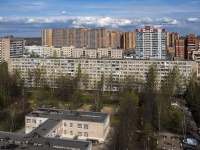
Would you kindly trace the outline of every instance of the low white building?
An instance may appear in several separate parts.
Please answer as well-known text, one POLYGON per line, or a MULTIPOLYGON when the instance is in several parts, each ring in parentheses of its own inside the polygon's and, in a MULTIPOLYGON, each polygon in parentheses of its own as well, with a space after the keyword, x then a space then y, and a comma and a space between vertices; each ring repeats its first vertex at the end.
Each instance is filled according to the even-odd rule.
POLYGON ((31 46, 25 46, 25 52, 28 52, 26 53, 31 54, 33 52, 38 55, 41 56, 42 52, 42 46, 38 46, 35 45, 31 46))
POLYGON ((74 137, 78 137, 78 139, 83 140, 88 140, 97 141, 101 143, 105 141, 105 139, 108 134, 110 127, 110 115, 106 113, 96 112, 91 112, 70 110, 52 109, 42 108, 34 111, 25 116, 25 133, 28 134, 33 134, 33 132, 39 133, 41 137, 51 137, 68 138, 73 139, 74 137))

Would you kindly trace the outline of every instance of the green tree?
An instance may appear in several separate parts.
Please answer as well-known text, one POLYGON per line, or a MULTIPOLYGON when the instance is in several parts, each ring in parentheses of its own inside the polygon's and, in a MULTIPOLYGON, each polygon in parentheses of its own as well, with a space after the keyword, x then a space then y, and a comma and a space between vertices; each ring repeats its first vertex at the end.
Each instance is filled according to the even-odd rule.
POLYGON ((182 115, 181 113, 177 108, 171 107, 169 111, 169 117, 168 115, 169 120, 168 125, 168 129, 175 132, 180 131, 181 131, 182 127, 182 115))
POLYGON ((93 111, 97 111, 97 112, 101 110, 103 101, 104 87, 105 82, 105 78, 104 74, 101 74, 101 79, 98 83, 97 85, 97 89, 94 93, 94 104, 92 108, 93 111))
POLYGON ((144 88, 142 92, 143 94, 141 96, 141 102, 140 102, 142 106, 143 117, 145 121, 145 122, 151 124, 155 129, 157 126, 157 110, 156 101, 158 94, 158 85, 157 66, 155 65, 151 65, 147 74, 147 77, 146 82, 144 88))
POLYGON ((115 128, 112 140, 108 146, 108 149, 118 150, 133 149, 141 149, 141 146, 138 137, 137 132, 136 134, 138 120, 137 109, 139 100, 137 95, 133 92, 127 92, 129 91, 122 93, 120 100, 120 104, 118 113, 119 123, 115 128))

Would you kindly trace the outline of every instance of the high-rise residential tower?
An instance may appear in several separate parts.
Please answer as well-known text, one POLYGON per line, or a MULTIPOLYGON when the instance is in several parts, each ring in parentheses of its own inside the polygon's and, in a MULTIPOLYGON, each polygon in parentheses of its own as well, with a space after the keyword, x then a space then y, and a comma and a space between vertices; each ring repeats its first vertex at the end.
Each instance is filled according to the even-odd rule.
POLYGON ((42 30, 42 45, 45 46, 45 45, 57 47, 68 46, 74 46, 77 48, 87 47, 88 48, 106 48, 110 47, 115 48, 121 48, 122 46, 121 42, 122 36, 122 32, 118 30, 109 30, 105 28, 93 28, 89 29, 85 28, 60 28, 56 28, 52 30, 50 35, 50 30, 46 29, 47 30, 42 30), (51 39, 52 42, 51 43, 49 42, 48 44, 48 39, 51 39))
POLYGON ((42 46, 49 45, 47 46, 52 46, 52 29, 43 29, 42 32, 42 46))
POLYGON ((175 57, 178 57, 180 59, 185 59, 185 38, 183 38, 175 40, 175 57))
POLYGON ((145 26, 145 28, 143 29, 136 29, 136 58, 139 59, 166 59, 166 42, 165 33, 165 29, 156 28, 152 28, 149 26, 145 26))
POLYGON ((200 46, 200 39, 193 34, 189 34, 186 39, 186 59, 192 59, 192 55, 193 51, 195 51, 199 50, 200 46))
POLYGON ((123 37, 123 49, 128 50, 133 50, 135 47, 135 32, 129 31, 128 32, 124 32, 123 37))

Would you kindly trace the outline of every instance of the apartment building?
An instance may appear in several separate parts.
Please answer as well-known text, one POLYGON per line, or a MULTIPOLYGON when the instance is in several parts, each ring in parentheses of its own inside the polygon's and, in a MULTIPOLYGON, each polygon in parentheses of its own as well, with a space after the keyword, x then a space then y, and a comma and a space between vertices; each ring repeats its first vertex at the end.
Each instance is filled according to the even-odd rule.
POLYGON ((189 34, 187 37, 187 42, 186 55, 186 59, 188 59, 188 60, 192 58, 192 51, 195 51, 196 49, 196 43, 195 45, 196 41, 196 36, 193 34, 189 34))
POLYGON ((10 58, 15 57, 22 57, 22 56, 24 52, 24 39, 20 38, 15 38, 11 36, 9 37, 1 38, 0 41, 0 62, 5 61, 6 61, 10 58))
POLYGON ((50 47, 44 46, 46 47, 42 47, 42 51, 41 55, 45 57, 52 57, 56 58, 57 57, 61 57, 62 55, 62 53, 61 48, 55 47, 50 47))
POLYGON ((85 47, 81 48, 76 48, 73 46, 69 46, 71 47, 63 47, 59 48, 53 47, 43 47, 42 54, 42 56, 57 57, 75 58, 79 58, 83 57, 90 58, 108 58, 119 59, 123 58, 123 54, 124 50, 122 49, 114 49, 110 47, 106 48, 98 48, 94 49, 85 47))
POLYGON ((152 28, 149 26, 145 26, 145 28, 143 29, 136 29, 136 58, 139 59, 166 59, 166 44, 165 29, 153 28, 152 28))
POLYGON ((43 29, 42 32, 42 46, 48 46, 46 45, 51 46, 52 46, 52 29, 43 29))
POLYGON ((85 28, 69 28, 71 29, 65 28, 56 28, 51 30, 47 29, 42 30, 42 34, 43 46, 47 45, 48 46, 61 47, 65 47, 74 46, 77 48, 87 47, 88 48, 105 48, 109 47, 116 48, 120 48, 122 47, 121 40, 122 36, 122 32, 118 30, 109 30, 105 28, 93 28, 89 29, 85 28), (49 42, 52 38, 52 43, 48 44, 48 40, 49 42))
POLYGON ((179 39, 180 35, 176 32, 171 32, 173 33, 166 32, 166 46, 169 47, 175 47, 175 41, 179 39))
MULTIPOLYGON (((36 59, 28 58, 11 58, 8 63, 11 74, 16 69, 20 71, 22 78, 28 81, 27 83, 29 87, 35 87, 34 75, 30 76, 32 71, 33 73, 36 68, 41 70, 41 81, 40 85, 42 85, 42 78, 44 78, 46 83, 50 85, 53 89, 57 85, 54 83, 55 79, 63 75, 75 76, 78 71, 80 65, 82 73, 86 74, 89 78, 86 85, 80 86, 88 90, 92 90, 96 89, 99 81, 101 81, 101 77, 103 74, 106 80, 112 75, 113 81, 120 82, 118 81, 123 81, 125 77, 129 76, 133 76, 139 80, 146 81, 147 76, 148 72, 150 66, 154 64, 157 68, 158 74, 158 80, 159 82, 165 79, 169 71, 169 69, 178 68, 179 70, 182 82, 186 82, 186 79, 191 75, 192 71, 197 71, 197 63, 194 61, 180 61, 158 60, 141 60, 119 59, 84 59, 86 58, 78 59, 54 59, 34 58, 36 59)), ((105 84, 102 90, 110 90, 110 88, 105 84)), ((113 86, 111 90, 117 90, 118 86, 113 86)))
POLYGON ((166 32, 166 50, 167 54, 171 54, 175 55, 175 51, 176 41, 177 40, 181 37, 180 36, 177 32, 171 32, 173 33, 166 32))
POLYGON ((51 109, 42 108, 34 111, 25 116, 25 132, 27 135, 31 134, 35 132, 39 133, 41 137, 48 137, 55 138, 53 137, 66 138, 72 139, 76 136, 78 136, 78 139, 83 140, 90 140, 97 141, 101 143, 104 142, 106 137, 107 137, 110 127, 110 115, 105 113, 97 112, 93 112, 79 111, 71 110, 51 109))
POLYGON ((181 59, 185 59, 185 39, 178 39, 176 40, 175 41, 175 57, 177 57, 181 59))
POLYGON ((135 49, 135 32, 127 31, 129 32, 124 32, 123 35, 123 48, 126 50, 131 50, 135 49))
POLYGON ((54 28, 52 31, 52 45, 55 47, 61 47, 63 43, 63 29, 61 28, 54 28))
POLYGON ((186 59, 192 59, 192 52, 198 50, 199 50, 200 46, 200 38, 197 37, 193 34, 189 34, 186 39, 186 59))
POLYGON ((73 51, 75 48, 75 46, 71 46, 67 47, 62 47, 62 53, 61 51, 62 56, 67 57, 73 57, 73 51))

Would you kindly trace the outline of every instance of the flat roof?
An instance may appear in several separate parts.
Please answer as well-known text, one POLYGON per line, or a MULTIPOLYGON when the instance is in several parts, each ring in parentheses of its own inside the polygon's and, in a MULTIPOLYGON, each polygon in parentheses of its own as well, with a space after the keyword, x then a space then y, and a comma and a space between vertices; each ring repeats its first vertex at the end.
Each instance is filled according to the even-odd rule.
POLYGON ((68 139, 50 138, 33 136, 29 137, 28 138, 26 134, 15 133, 7 132, 0 132, 0 149, 14 149, 18 150, 23 149, 36 150, 34 149, 40 150, 47 149, 52 150, 56 150, 60 149, 60 150, 64 149, 71 150, 89 150, 90 145, 91 147, 91 142, 87 141, 73 140, 68 139))
POLYGON ((25 116, 34 117, 49 118, 51 119, 51 123, 64 120, 71 120, 78 121, 93 122, 102 123, 106 120, 109 115, 110 114, 99 112, 93 112, 85 111, 69 110, 63 109, 45 108, 40 108, 32 112, 25 116))

